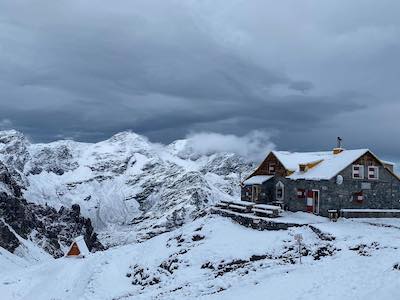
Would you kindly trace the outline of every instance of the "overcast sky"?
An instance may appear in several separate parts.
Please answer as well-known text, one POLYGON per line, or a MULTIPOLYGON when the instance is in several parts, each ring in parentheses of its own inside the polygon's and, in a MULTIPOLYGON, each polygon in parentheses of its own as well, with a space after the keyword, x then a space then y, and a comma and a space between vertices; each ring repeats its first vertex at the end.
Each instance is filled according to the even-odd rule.
POLYGON ((131 130, 147 136, 153 141, 167 143, 175 139, 203 132, 248 136, 264 132, 280 150, 317 150, 333 148, 338 135, 342 136, 347 148, 368 147, 386 158, 400 159, 399 119, 400 115, 400 1, 283 0, 279 1, 259 0, 142 0, 97 1, 53 0, 0 0, 0 129, 15 128, 27 134, 35 141, 49 141, 62 138, 71 138, 82 141, 99 141, 123 130, 131 130))

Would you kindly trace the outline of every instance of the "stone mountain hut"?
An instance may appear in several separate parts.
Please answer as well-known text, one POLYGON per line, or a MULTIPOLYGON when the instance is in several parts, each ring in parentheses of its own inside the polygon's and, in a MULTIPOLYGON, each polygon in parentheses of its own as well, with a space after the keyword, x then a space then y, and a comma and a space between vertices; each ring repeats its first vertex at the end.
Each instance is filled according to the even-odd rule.
POLYGON ((346 150, 339 147, 332 151, 296 153, 281 151, 272 151, 255 171, 242 183, 241 200, 257 203, 279 205, 290 211, 307 211, 318 215, 327 216, 329 210, 370 209, 400 209, 400 179, 394 172, 393 164, 380 159, 368 149, 346 150))

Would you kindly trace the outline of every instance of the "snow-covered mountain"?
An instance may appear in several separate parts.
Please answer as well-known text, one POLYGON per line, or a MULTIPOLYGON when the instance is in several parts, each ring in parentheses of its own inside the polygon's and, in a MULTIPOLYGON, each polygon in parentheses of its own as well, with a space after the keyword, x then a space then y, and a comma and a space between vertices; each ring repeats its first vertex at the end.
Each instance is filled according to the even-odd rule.
POLYGON ((48 205, 58 209, 62 206, 70 207, 74 204, 79 204, 83 215, 90 218, 95 228, 106 233, 117 227, 119 232, 112 236, 114 240, 118 234, 124 240, 144 239, 175 228, 196 217, 206 207, 218 200, 239 196, 239 174, 247 174, 255 166, 234 153, 211 153, 205 156, 197 153, 188 140, 178 140, 166 146, 149 142, 146 138, 131 132, 122 132, 105 141, 91 144, 65 140, 44 144, 32 144, 22 133, 12 130, 0 132, 0 160, 9 168, 13 179, 21 188, 23 197, 31 202, 42 205, 48 205), (125 226, 130 224, 129 229, 125 226))

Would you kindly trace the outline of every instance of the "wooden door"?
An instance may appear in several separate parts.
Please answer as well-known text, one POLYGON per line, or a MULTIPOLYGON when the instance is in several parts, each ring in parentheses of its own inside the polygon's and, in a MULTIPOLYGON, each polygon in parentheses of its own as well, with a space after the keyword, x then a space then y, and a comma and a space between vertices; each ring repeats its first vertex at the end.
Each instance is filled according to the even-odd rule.
POLYGON ((256 203, 257 201, 258 203, 260 191, 260 186, 256 185, 253 185, 252 188, 252 201, 256 203))
POLYGON ((320 191, 318 190, 312 190, 313 198, 313 213, 315 214, 319 214, 320 206, 320 191))
POLYGON ((70 256, 77 256, 81 253, 80 252, 78 245, 74 242, 70 250, 67 255, 70 256))

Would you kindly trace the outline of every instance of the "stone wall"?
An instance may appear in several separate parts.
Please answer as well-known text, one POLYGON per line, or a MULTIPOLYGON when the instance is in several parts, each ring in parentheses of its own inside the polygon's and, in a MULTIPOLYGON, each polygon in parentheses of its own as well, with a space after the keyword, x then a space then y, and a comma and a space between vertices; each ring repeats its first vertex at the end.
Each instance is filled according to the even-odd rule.
POLYGON ((268 221, 261 218, 246 216, 223 210, 217 209, 212 208, 210 212, 213 214, 217 214, 224 217, 228 217, 237 223, 243 226, 262 231, 265 230, 269 230, 273 231, 278 230, 286 230, 290 227, 299 227, 304 225, 291 223, 287 223, 276 221, 268 221))
POLYGON ((349 166, 339 174, 344 177, 343 184, 339 185, 336 182, 336 177, 330 180, 313 181, 299 180, 290 180, 283 178, 286 190, 285 197, 285 202, 290 210, 296 211, 301 210, 306 210, 306 199, 297 199, 297 189, 300 188, 308 190, 317 188, 320 192, 320 214, 327 217, 327 210, 332 209, 354 208, 357 209, 400 209, 400 181, 381 165, 379 168, 379 180, 368 180, 366 175, 364 179, 352 179, 352 166, 349 166), (360 202, 354 200, 354 193, 362 192, 364 200, 360 202))
POLYGON ((342 211, 340 212, 340 216, 346 218, 399 218, 400 216, 400 211, 396 210, 390 211, 386 211, 382 210, 384 211, 342 211))

